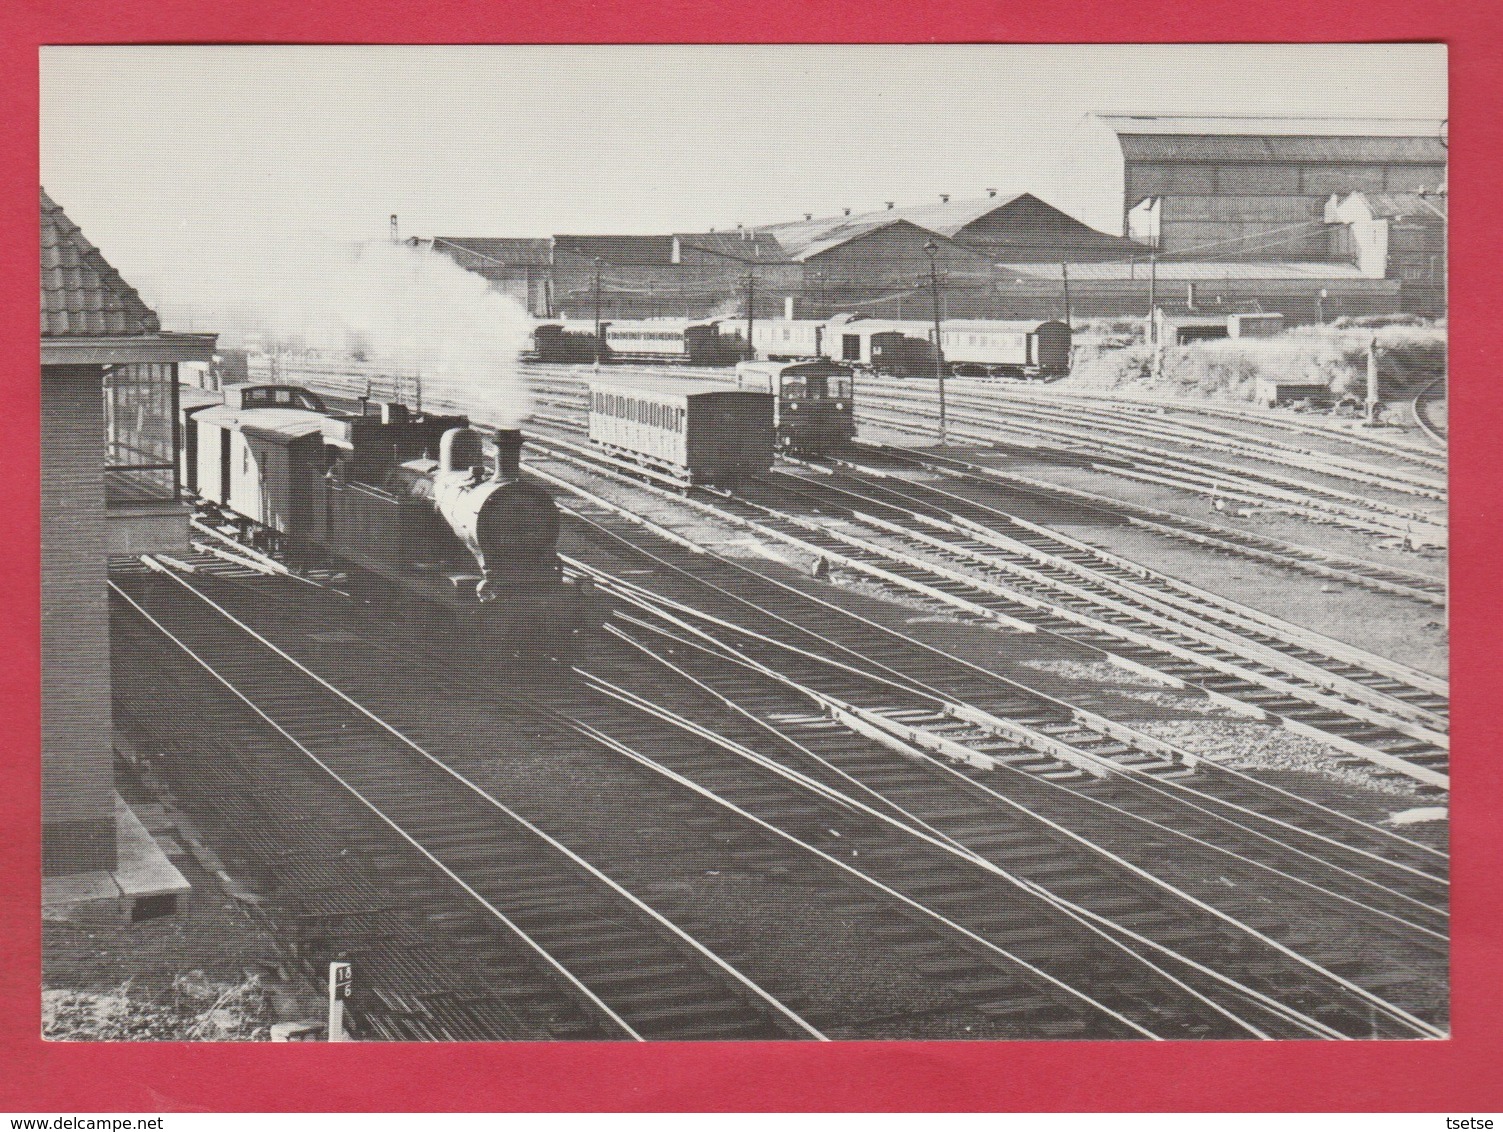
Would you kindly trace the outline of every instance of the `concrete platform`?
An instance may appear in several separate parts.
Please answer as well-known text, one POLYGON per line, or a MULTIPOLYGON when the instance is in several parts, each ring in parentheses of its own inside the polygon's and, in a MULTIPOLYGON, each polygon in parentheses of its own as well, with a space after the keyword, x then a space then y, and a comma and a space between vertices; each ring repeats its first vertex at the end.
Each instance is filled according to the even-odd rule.
POLYGON ((43 877, 43 914, 49 918, 135 923, 177 912, 180 900, 191 892, 191 886, 171 861, 143 822, 117 793, 114 798, 117 853, 117 864, 113 870, 43 877))

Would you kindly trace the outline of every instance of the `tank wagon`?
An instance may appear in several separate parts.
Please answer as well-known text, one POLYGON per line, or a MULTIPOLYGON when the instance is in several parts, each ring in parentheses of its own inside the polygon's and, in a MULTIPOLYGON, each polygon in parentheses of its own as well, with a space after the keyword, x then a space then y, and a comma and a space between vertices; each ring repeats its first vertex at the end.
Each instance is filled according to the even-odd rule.
POLYGON ((245 384, 227 387, 219 404, 182 406, 183 486, 217 509, 247 540, 300 566, 333 565, 382 594, 401 592, 448 611, 464 633, 506 651, 575 657, 587 630, 597 621, 588 588, 564 580, 558 555, 559 513, 550 493, 520 476, 521 431, 503 429, 494 435, 494 466, 487 467, 485 441, 464 416, 413 413, 399 403, 365 402, 360 413, 331 413, 317 395, 299 387, 245 384))
POLYGON ((732 388, 719 384, 662 379, 648 380, 599 380, 589 385, 589 439, 598 446, 691 483, 729 483, 770 470, 773 461, 775 400, 770 392, 732 388))
POLYGON ((823 359, 800 361, 764 361, 739 363, 736 372, 738 388, 773 394, 775 443, 779 450, 817 455, 836 452, 854 438, 853 372, 850 368, 823 359))

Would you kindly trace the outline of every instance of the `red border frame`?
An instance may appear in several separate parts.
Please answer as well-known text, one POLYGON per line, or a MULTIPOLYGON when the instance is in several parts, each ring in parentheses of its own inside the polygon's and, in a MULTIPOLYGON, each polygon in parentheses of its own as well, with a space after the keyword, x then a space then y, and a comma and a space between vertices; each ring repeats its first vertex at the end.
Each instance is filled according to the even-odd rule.
POLYGON ((12 1111, 545 1111, 550 1110, 1503 1111, 1503 884, 1499 884, 1503 726, 1488 708, 1499 691, 1490 629, 1503 624, 1492 566, 1503 546, 1495 512, 1502 412, 1490 394, 1495 337, 1485 317, 1503 293, 1490 269, 1501 260, 1495 189, 1503 175, 1498 108, 1503 47, 1493 0, 1417 5, 1410 0, 1369 0, 1360 9, 1294 0, 1245 3, 1144 0, 1111 9, 1082 0, 1014 9, 1008 17, 981 1, 926 5, 784 0, 714 10, 682 0, 633 0, 608 6, 582 0, 495 9, 462 0, 431 0, 409 12, 364 0, 146 0, 139 2, 12 0, 0 17, 0 150, 6 157, 0 191, 0 361, 5 393, 0 432, 6 488, 0 501, 6 538, 0 546, 0 701, 5 705, 6 770, 0 785, 0 1010, 0 1107, 12 1111), (56 1045, 38 1041, 39 929, 37 458, 37 46, 48 42, 342 42, 354 32, 370 42, 892 42, 943 41, 1136 42, 1160 32, 1177 41, 1446 41, 1451 49, 1455 189, 1462 204, 1452 242, 1452 358, 1458 375, 1453 472, 1453 655, 1457 789, 1454 810, 1454 1038, 1447 1042, 1400 1044, 1089 1045, 1080 1043, 665 1046, 322 1046, 56 1045))

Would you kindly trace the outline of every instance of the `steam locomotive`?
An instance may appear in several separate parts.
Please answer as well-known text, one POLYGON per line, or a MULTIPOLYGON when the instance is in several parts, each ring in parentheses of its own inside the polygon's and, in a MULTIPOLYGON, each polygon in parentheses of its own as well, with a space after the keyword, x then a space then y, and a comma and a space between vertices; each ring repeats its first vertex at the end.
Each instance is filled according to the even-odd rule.
POLYGON ((360 412, 331 412, 317 394, 297 386, 245 383, 227 387, 217 403, 206 394, 184 399, 179 413, 183 488, 205 501, 249 540, 299 566, 332 565, 375 592, 404 592, 447 611, 467 629, 508 651, 572 658, 597 620, 588 584, 565 581, 557 551, 559 512, 549 492, 520 476, 521 431, 504 429, 494 435, 493 466, 487 467, 485 440, 464 416, 413 413, 397 402, 362 402, 360 412))

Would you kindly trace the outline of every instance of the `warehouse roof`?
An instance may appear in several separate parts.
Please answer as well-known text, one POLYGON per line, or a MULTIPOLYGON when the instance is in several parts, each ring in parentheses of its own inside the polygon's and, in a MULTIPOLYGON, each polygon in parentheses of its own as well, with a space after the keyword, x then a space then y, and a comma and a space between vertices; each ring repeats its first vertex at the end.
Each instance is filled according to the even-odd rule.
POLYGON ((466 268, 483 270, 487 267, 550 266, 552 242, 546 238, 467 238, 434 236, 433 248, 448 254, 466 268))
POLYGON ((787 263, 791 261, 778 241, 764 232, 750 229, 740 229, 726 232, 692 233, 680 233, 675 236, 682 245, 727 258, 751 263, 787 263))
POLYGON ((1011 195, 892 208, 851 215, 828 217, 764 226, 756 230, 775 238, 787 254, 796 259, 802 260, 857 237, 882 229, 898 221, 904 221, 949 239, 966 226, 1025 195, 1015 192, 1011 195))
MULTIPOLYGON (((1335 262, 1240 262, 1173 261, 1160 259, 1154 272, 1158 281, 1313 280, 1357 280, 1366 278, 1354 264, 1335 262)), ((1147 259, 1132 263, 1072 263, 1067 266, 1071 283, 1140 280, 1146 285, 1150 279, 1151 269, 1147 259)), ((1017 279, 1062 281, 1061 265, 1041 263, 999 264, 1000 271, 1017 279)))
POLYGON ((1447 156, 1443 122, 1438 119, 1401 119, 1306 117, 1125 116, 1103 115, 1096 119, 1116 136, 1126 161, 1185 163, 1218 162, 1253 163, 1276 162, 1344 162, 1390 164, 1445 164, 1447 156))
POLYGON ((1402 219, 1410 217, 1445 220, 1448 214, 1447 196, 1442 194, 1360 192, 1352 196, 1364 202, 1374 219, 1402 219))
POLYGON ((40 191, 41 216, 40 241, 40 328, 42 337, 120 337, 154 335, 161 331, 158 317, 44 190, 40 191))
POLYGON ((1093 115, 1096 119, 1120 134, 1248 136, 1409 137, 1435 138, 1442 135, 1445 123, 1442 119, 1314 116, 1247 116, 1145 115, 1093 115))
POLYGON ((802 261, 854 239, 902 222, 910 224, 967 248, 994 255, 1006 248, 1048 248, 1053 252, 1062 247, 1081 251, 1120 252, 1137 247, 1130 240, 1098 231, 1028 192, 1011 193, 890 208, 847 216, 820 218, 767 226, 757 230, 776 238, 791 258, 802 261))
POLYGON ((632 236, 628 235, 559 235, 554 238, 554 245, 557 250, 592 258, 598 257, 604 261, 620 265, 670 265, 673 261, 673 237, 669 235, 632 236))

